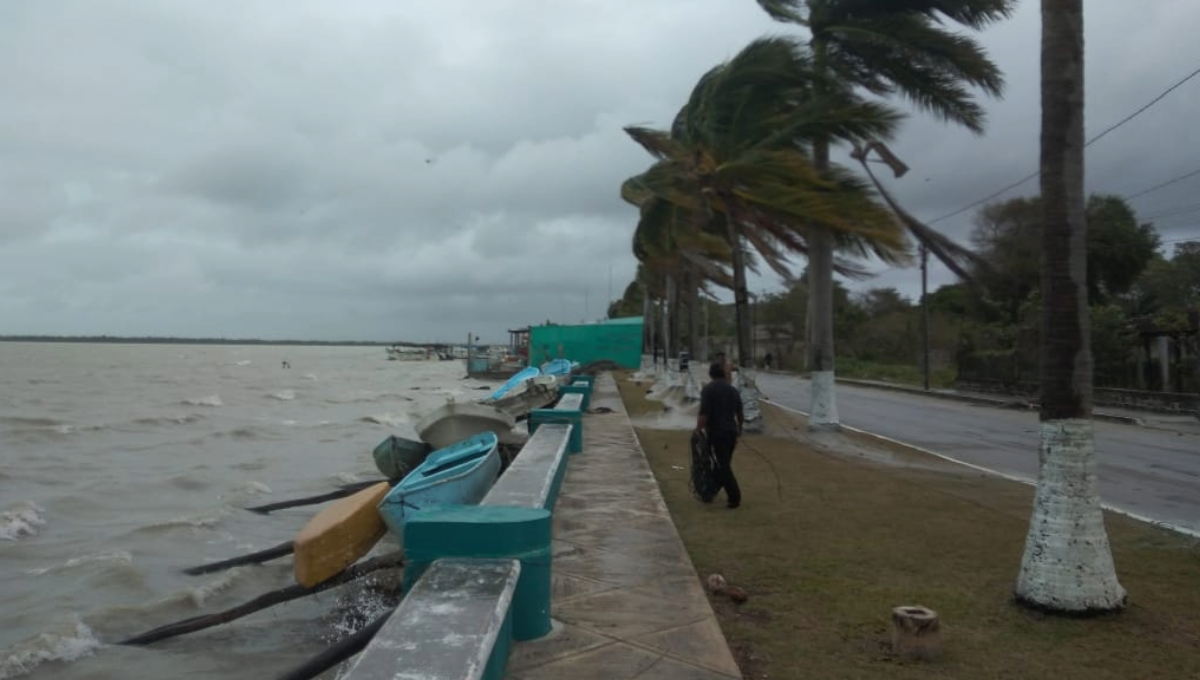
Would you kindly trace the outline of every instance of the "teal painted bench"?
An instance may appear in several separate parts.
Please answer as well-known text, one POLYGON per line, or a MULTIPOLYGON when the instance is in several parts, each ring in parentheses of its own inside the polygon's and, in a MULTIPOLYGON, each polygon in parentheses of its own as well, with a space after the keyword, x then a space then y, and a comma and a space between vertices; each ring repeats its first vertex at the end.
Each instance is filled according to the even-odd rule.
POLYGON ((566 468, 566 453, 573 426, 566 424, 545 424, 538 428, 522 447, 520 452, 481 502, 481 505, 504 505, 546 509, 552 511, 558 495, 566 468))
POLYGON ((568 444, 568 452, 574 454, 582 452, 583 416, 583 394, 569 393, 561 396, 553 408, 531 410, 527 422, 527 430, 531 435, 535 433, 539 427, 545 424, 564 424, 572 426, 571 434, 568 444))
POLYGON ((396 678, 420 678, 424 680, 499 680, 503 678, 511 646, 512 604, 521 571, 520 562, 512 559, 439 559, 431 564, 345 675, 347 680, 392 680, 396 678))
POLYGON ((424 569, 438 559, 455 557, 519 559, 523 568, 514 598, 512 636, 518 640, 536 639, 551 632, 551 514, 565 475, 568 446, 575 428, 568 424, 547 423, 537 429, 478 506, 447 505, 434 507, 415 514, 406 521, 403 540, 407 560, 404 578, 406 586, 418 582, 424 569))

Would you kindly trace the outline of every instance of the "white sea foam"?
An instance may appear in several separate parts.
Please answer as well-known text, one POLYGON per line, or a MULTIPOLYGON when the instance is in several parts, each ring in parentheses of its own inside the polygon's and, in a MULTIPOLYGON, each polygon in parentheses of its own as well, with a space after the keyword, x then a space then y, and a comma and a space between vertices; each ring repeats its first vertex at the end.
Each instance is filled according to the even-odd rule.
POLYGON ((68 559, 64 562, 47 567, 27 570, 27 574, 39 576, 94 564, 107 563, 113 563, 123 565, 132 565, 133 557, 129 552, 122 550, 109 551, 85 555, 68 559))
POLYGON ((29 673, 38 666, 46 662, 70 662, 90 655, 102 645, 90 628, 75 616, 73 618, 58 625, 53 629, 39 634, 0 652, 0 680, 7 680, 29 673))
POLYGON ((187 399, 183 400, 184 405, 185 404, 196 406, 200 406, 219 407, 224 405, 218 394, 194 399, 187 399))
POLYGON ((305 373, 302 377, 307 380, 314 381, 314 382, 318 380, 317 374, 309 373, 305 373))
POLYGON ((295 399, 295 391, 288 389, 290 390, 283 390, 267 395, 271 398, 283 401, 290 401, 295 399))
POLYGON ((240 366, 247 366, 252 364, 252 360, 240 360, 236 362, 235 361, 235 365, 240 366))
POLYGON ((39 527, 45 524, 43 517, 44 510, 33 502, 25 501, 16 504, 3 512, 0 512, 0 540, 13 540, 36 535, 39 527))
POLYGON ((408 420, 404 415, 386 413, 384 414, 369 415, 359 418, 361 422, 373 423, 393 427, 408 422, 408 420))

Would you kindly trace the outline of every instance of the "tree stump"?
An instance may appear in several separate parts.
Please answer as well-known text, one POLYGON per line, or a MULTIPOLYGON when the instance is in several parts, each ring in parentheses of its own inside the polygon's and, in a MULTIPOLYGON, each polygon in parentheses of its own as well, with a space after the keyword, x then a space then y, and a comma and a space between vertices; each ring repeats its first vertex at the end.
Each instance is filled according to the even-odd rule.
POLYGON ((895 654, 902 657, 921 660, 930 660, 941 652, 940 620, 936 612, 923 606, 902 606, 892 609, 892 647, 895 654))

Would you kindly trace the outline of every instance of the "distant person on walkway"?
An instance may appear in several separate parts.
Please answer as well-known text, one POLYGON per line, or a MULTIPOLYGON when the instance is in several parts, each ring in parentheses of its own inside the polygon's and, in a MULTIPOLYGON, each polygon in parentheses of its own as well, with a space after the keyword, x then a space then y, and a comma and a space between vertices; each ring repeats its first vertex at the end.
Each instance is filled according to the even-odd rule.
POLYGON ((728 382, 724 366, 715 361, 709 368, 710 382, 702 389, 696 431, 703 431, 717 461, 717 488, 725 490, 728 508, 738 508, 741 501, 740 489, 731 466, 732 457, 738 438, 742 433, 744 421, 743 406, 738 390, 728 382))
POLYGON ((716 354, 714 358, 713 363, 721 366, 726 380, 730 379, 732 375, 732 370, 726 356, 725 352, 721 351, 716 354))
POLYGON ((769 371, 771 369, 772 359, 772 354, 768 352, 764 357, 764 363, 765 369, 769 371))

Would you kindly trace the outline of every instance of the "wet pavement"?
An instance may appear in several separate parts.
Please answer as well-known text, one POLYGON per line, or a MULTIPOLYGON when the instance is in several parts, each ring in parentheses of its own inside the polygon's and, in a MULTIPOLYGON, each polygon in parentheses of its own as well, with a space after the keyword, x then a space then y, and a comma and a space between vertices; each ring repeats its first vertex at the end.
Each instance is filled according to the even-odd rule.
MULTIPOLYGON (((841 423, 1019 479, 1035 481, 1038 471, 1038 415, 1036 411, 1005 409, 908 393, 838 384, 837 403, 841 423)), ((1185 418, 1174 422, 1158 416, 1153 427, 1096 421, 1095 435, 1101 496, 1107 505, 1117 510, 1193 533, 1200 533, 1200 430, 1185 418)), ((773 404, 808 412, 810 402, 809 381, 794 376, 777 373, 759 373, 756 384, 773 404)))
POLYGON ((542 639, 514 644, 506 676, 509 680, 580 679, 613 680, 727 680, 741 677, 696 572, 679 537, 636 436, 611 374, 597 377, 590 407, 606 407, 613 412, 584 415, 583 453, 571 456, 563 486, 554 511, 552 633, 542 639))

